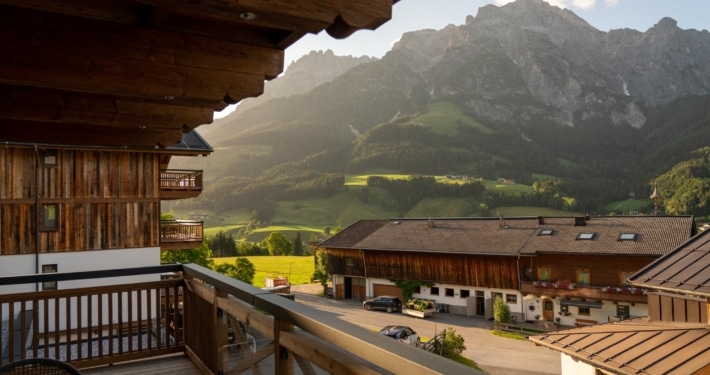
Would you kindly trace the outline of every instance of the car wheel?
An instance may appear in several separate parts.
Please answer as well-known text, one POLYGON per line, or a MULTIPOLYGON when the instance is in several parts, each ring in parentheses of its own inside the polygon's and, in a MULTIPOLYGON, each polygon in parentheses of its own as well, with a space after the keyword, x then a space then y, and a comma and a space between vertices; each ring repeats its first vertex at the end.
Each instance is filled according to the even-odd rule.
POLYGON ((418 336, 415 343, 415 345, 417 348, 420 347, 421 343, 420 339, 418 336))
POLYGON ((370 304, 365 304, 367 305, 364 305, 365 310, 370 311, 372 308, 370 304))
POLYGON ((387 312, 390 313, 393 311, 392 307, 390 306, 389 305, 386 309, 387 312))

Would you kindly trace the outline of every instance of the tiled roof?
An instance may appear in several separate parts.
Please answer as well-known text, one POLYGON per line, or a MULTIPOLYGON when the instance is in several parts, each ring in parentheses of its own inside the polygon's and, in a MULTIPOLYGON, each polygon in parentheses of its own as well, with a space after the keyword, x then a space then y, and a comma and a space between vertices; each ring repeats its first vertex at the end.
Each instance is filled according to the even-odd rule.
POLYGON ((530 338, 533 343, 557 350, 598 368, 620 374, 662 374, 667 375, 676 374, 681 375, 692 374, 710 365, 710 328, 702 325, 676 324, 671 325, 657 322, 651 322, 644 318, 630 320, 548 333, 530 338))
POLYGON ((679 291, 683 293, 710 297, 710 230, 705 230, 688 241, 636 273, 629 279, 632 284, 642 287, 661 290, 679 291))
POLYGON ((367 249, 408 251, 486 254, 515 255, 518 251, 532 235, 537 227, 537 218, 518 219, 514 220, 482 219, 438 219, 403 219, 393 220, 356 244, 356 248, 367 249))
POLYGON ((562 217, 491 218, 396 219, 375 221, 364 220, 358 222, 320 244, 325 247, 421 252, 435 252, 508 255, 546 253, 647 255, 660 256, 682 244, 690 237, 694 227, 694 219, 690 216, 610 216, 585 218, 562 217), (638 234, 635 241, 618 241, 620 233, 638 234), (579 233, 593 233, 597 236, 592 240, 576 240, 579 233), (542 229, 553 230, 552 236, 537 236, 542 229), (584 224, 575 227, 575 222, 584 224))
POLYGON ((325 240, 319 243, 317 246, 333 248, 352 248, 359 242, 380 228, 388 223, 388 220, 360 220, 349 226, 337 233, 332 237, 325 240))
POLYGON ((540 225, 540 229, 553 229, 553 236, 537 236, 526 245, 522 252, 523 254, 546 253, 601 254, 615 254, 660 256, 681 245, 691 237, 695 224, 692 216, 603 216, 586 218, 584 225, 575 226, 575 222, 569 218, 543 218, 544 224, 540 225), (580 233, 587 233, 594 234, 594 240, 575 240, 580 233), (619 239, 620 233, 637 234, 636 239, 624 241, 619 239))

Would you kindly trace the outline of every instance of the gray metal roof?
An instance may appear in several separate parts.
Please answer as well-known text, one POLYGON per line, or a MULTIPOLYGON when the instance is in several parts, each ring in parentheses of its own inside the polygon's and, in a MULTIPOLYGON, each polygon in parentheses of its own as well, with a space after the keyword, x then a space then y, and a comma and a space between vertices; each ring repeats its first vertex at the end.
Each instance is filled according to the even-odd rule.
POLYGON ((542 345, 569 355, 581 361, 616 374, 645 374, 684 375, 697 373, 710 366, 710 328, 701 324, 675 324, 671 326, 667 323, 649 321, 645 318, 636 319, 548 333, 528 338, 535 344, 542 345))
POLYGON ((184 152, 194 154, 201 154, 206 155, 213 152, 213 148, 209 144, 196 130, 192 130, 186 133, 183 133, 181 141, 165 148, 166 150, 173 151, 184 152))

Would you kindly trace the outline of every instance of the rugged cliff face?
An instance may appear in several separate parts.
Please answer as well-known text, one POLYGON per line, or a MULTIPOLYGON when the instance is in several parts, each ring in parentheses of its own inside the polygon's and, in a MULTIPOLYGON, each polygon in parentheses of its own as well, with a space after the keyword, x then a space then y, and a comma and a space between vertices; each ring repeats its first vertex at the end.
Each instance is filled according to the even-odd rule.
MULTIPOLYGON (((374 170, 392 170, 415 174, 467 174, 494 180, 502 175, 530 185, 534 173, 558 177, 572 185, 568 193, 584 203, 583 209, 593 211, 606 202, 625 198, 630 191, 642 192, 654 177, 662 174, 691 151, 709 146, 710 130, 710 32, 681 29, 668 17, 644 32, 627 29, 601 32, 573 13, 539 0, 518 0, 501 7, 491 5, 480 8, 476 16, 468 16, 464 25, 450 25, 440 30, 422 30, 405 34, 382 59, 339 57, 329 52, 314 52, 291 65, 282 76, 268 83, 263 96, 242 102, 233 114, 200 131, 221 154, 220 163, 193 159, 179 167, 205 169, 205 175, 215 179, 201 195, 205 200, 222 201, 225 207, 245 198, 247 190, 265 192, 270 182, 281 178, 284 188, 309 184, 329 174, 359 173, 374 170)), ((277 199, 266 193, 260 199, 277 199)))
POLYGON ((325 84, 342 75, 352 68, 364 63, 378 61, 377 58, 366 56, 355 57, 351 56, 337 56, 330 50, 324 51, 313 51, 290 64, 281 76, 271 81, 265 83, 263 94, 256 98, 244 99, 228 118, 218 120, 211 126, 200 128, 200 133, 208 139, 222 139, 245 128, 232 121, 249 110, 275 99, 286 98, 306 93, 321 85, 325 84), (229 130, 223 126, 228 125, 229 130))
POLYGON ((476 17, 468 16, 465 25, 448 27, 439 31, 426 30, 405 34, 393 50, 406 57, 408 68, 423 77, 433 98, 453 96, 463 99, 476 114, 495 121, 524 124, 542 118, 571 127, 586 121, 608 121, 617 125, 626 124, 638 128, 646 123, 645 111, 648 107, 666 103, 687 95, 707 93, 710 89, 710 35, 707 31, 685 30, 678 28, 674 20, 666 17, 644 33, 628 29, 603 32, 596 29, 570 11, 554 7, 541 0, 520 0, 501 7, 491 5, 480 8, 476 17))

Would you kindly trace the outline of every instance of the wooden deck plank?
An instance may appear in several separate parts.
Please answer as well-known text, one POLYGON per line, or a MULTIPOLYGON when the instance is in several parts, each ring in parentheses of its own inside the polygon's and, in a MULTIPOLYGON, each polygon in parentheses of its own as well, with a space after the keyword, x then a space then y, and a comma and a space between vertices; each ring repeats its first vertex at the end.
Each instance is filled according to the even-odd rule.
POLYGON ((158 375, 201 375, 201 373, 189 358, 183 353, 177 354, 113 365, 82 369, 82 374, 89 375, 139 375, 143 374, 158 375))

